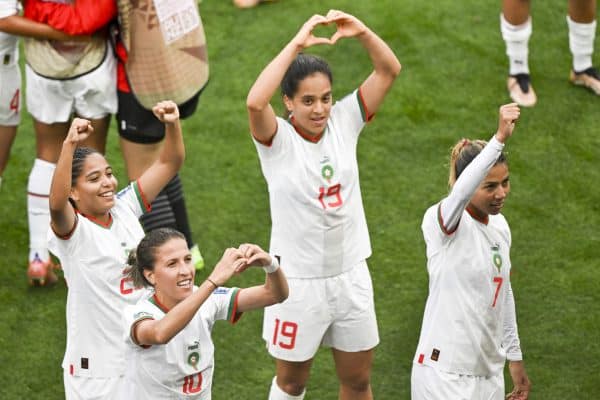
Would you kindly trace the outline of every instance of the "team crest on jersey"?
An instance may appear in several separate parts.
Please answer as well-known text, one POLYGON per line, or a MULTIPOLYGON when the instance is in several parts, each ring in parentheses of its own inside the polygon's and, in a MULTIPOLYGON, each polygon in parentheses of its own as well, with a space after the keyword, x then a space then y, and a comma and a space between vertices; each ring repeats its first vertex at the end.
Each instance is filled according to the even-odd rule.
POLYGON ((330 160, 328 156, 326 155, 318 162, 322 165, 321 172, 322 177, 329 182, 330 182, 334 175, 334 171, 333 167, 329 164, 330 160))
POLYGON ((193 367, 196 371, 198 369, 197 366, 200 360, 200 354, 197 352, 193 352, 188 355, 188 359, 187 360, 189 365, 193 367))
POLYGON ((334 175, 334 170, 332 166, 328 164, 326 165, 324 165, 321 170, 321 174, 323 178, 330 182, 334 175))
POLYGON ((502 258, 499 251, 500 245, 496 244, 491 247, 492 253, 492 260, 495 267, 500 271, 503 263, 502 258))

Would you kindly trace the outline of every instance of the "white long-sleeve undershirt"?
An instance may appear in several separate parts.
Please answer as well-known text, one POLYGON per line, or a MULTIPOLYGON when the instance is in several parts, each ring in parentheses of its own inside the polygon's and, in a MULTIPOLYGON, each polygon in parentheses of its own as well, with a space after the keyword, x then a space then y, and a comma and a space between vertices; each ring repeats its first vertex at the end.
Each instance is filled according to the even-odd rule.
POLYGON ((494 136, 476 157, 471 161, 458 178, 448 196, 442 200, 440 205, 441 221, 446 232, 453 232, 457 227, 463 212, 468 203, 481 182, 487 175, 497 160, 503 150, 504 144, 499 142, 494 136))

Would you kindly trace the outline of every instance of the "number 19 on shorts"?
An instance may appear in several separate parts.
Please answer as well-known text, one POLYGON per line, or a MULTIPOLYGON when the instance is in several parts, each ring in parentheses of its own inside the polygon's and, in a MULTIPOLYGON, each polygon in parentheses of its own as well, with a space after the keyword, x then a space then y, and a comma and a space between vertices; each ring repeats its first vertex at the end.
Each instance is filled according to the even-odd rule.
POLYGON ((275 322, 272 344, 288 350, 293 349, 295 345, 296 338, 298 327, 297 323, 288 321, 281 321, 276 317, 275 322))

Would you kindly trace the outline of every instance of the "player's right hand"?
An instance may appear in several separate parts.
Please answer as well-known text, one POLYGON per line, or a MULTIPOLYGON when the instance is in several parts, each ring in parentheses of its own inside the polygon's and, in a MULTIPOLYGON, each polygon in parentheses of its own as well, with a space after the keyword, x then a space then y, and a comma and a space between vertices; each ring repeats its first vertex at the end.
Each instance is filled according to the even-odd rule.
POLYGON ((512 134, 514 130, 515 125, 520 115, 520 109, 517 103, 510 103, 501 106, 499 110, 499 115, 498 130, 496 134, 496 138, 499 142, 504 143, 512 134))
POLYGON ((217 263, 209 277, 213 282, 219 286, 223 286, 236 272, 241 266, 245 264, 247 260, 239 249, 235 248, 227 248, 224 252, 219 262, 217 263))

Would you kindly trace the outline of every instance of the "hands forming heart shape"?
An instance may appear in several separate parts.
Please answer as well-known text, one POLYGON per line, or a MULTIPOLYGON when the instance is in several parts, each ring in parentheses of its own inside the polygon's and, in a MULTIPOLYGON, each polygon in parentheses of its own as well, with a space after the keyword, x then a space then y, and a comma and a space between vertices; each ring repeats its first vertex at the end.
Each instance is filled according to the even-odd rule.
POLYGON ((327 44, 332 45, 336 43, 340 38, 357 36, 367 31, 366 26, 359 20, 355 17, 351 15, 338 10, 330 10, 326 16, 318 15, 312 16, 304 25, 296 37, 300 42, 299 44, 304 48, 319 44, 327 44), (336 30, 330 38, 313 35, 313 30, 319 26, 326 26, 331 24, 336 24, 336 30))

